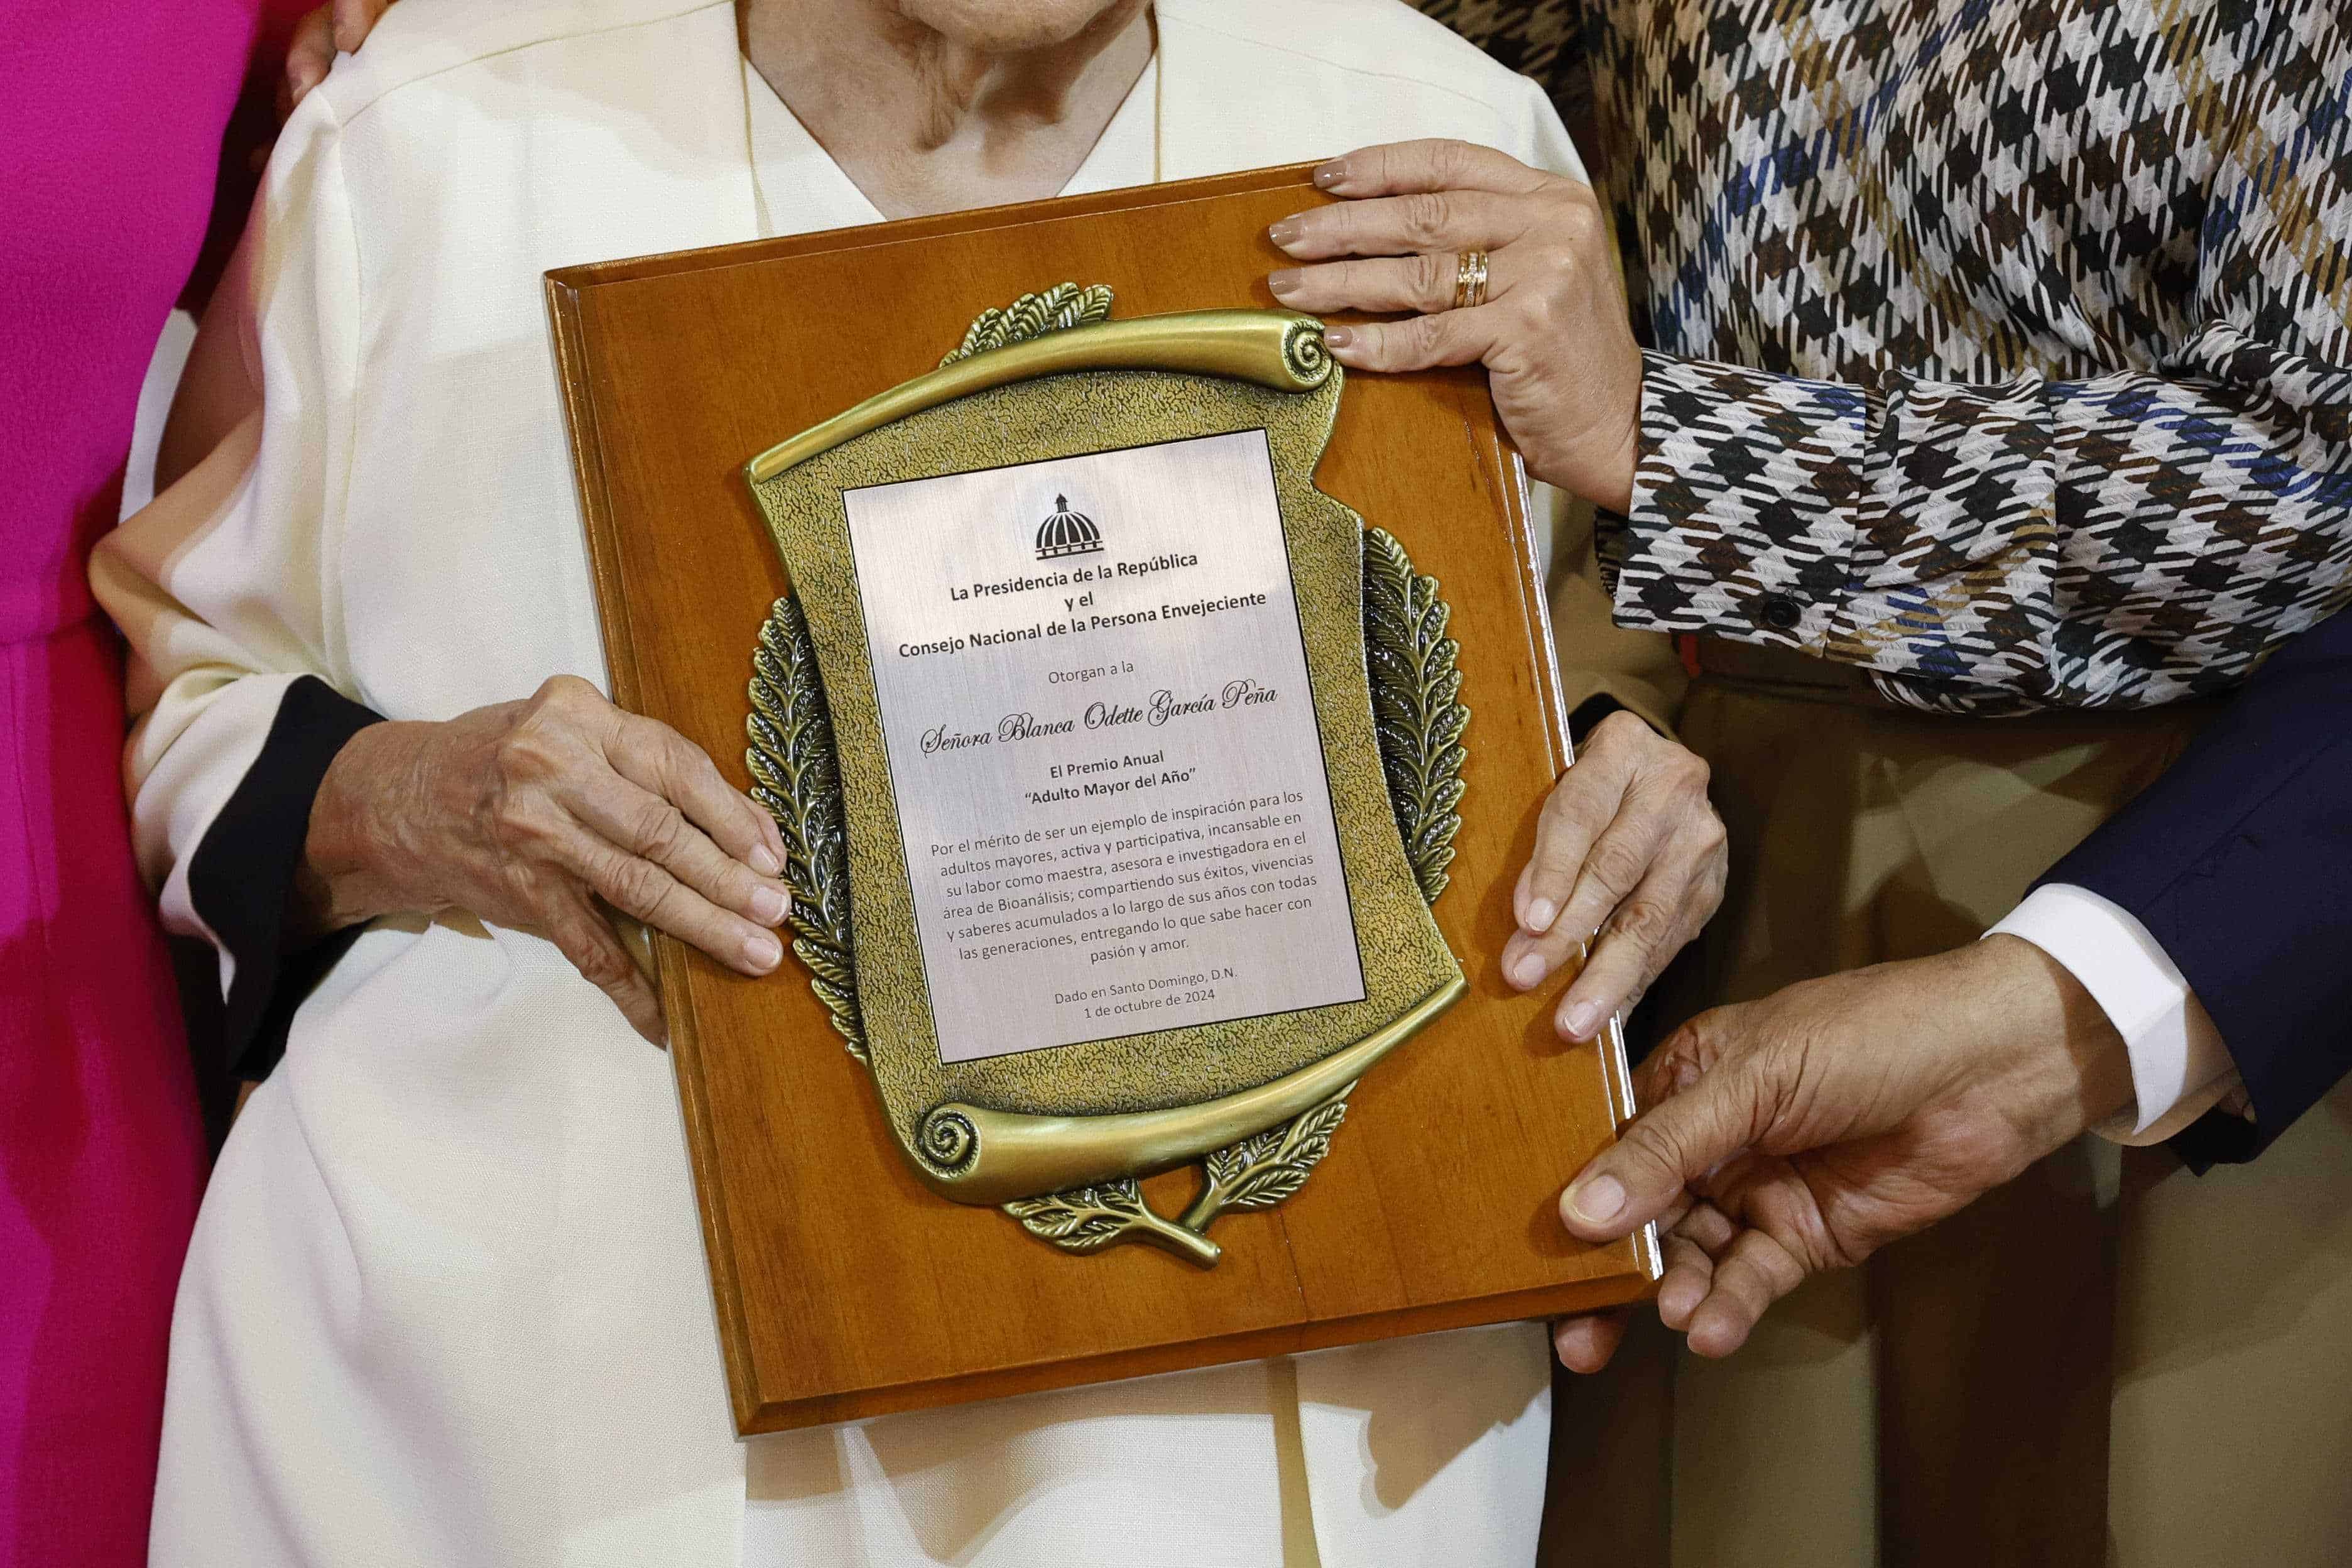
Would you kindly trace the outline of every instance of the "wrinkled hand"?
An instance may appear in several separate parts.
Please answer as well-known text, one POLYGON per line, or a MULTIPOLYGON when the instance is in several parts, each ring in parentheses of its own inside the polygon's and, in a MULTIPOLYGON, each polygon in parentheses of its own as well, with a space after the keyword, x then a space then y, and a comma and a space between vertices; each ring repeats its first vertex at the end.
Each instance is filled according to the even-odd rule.
POLYGON ((1268 285, 1282 304, 1304 311, 1413 312, 1402 321, 1332 329, 1326 338, 1336 358, 1353 369, 1401 371, 1484 363, 1498 413, 1537 478, 1621 513, 1629 507, 1637 451, 1642 365, 1599 201, 1586 184, 1527 166, 1499 151, 1454 141, 1418 141, 1363 148, 1318 167, 1314 183, 1343 202, 1295 215, 1273 226, 1270 237, 1291 258, 1318 264, 1273 273, 1268 285), (1454 310, 1457 253, 1472 248, 1489 252, 1486 302, 1454 310))
MULTIPOLYGON (((1667 1040, 1635 1074, 1640 1117, 1572 1182, 1560 1201, 1563 1222, 1585 1240, 1613 1240, 1656 1218, 1664 1228, 1665 1272, 1657 1297, 1658 1316, 1699 1354, 1720 1358, 1738 1349, 1769 1305, 1814 1272, 1858 1264, 1879 1247, 1949 1215, 2131 1101, 2128 1054, 2105 1015, 2065 969, 2024 940, 2002 934, 1950 952, 1800 983, 1759 1001, 1703 1014, 1667 1040)), ((1612 1355, 1623 1330, 1622 1313, 1567 1319, 1554 1330, 1560 1360, 1575 1371, 1597 1371, 1612 1355)))
POLYGON ((298 23, 289 40, 281 98, 281 120, 327 76, 337 53, 354 54, 394 0, 332 0, 306 14, 298 23))
POLYGON ((1519 876, 1514 900, 1517 926, 1501 955, 1502 973, 1510 984, 1525 991, 1541 984, 1597 931, 1598 941, 1556 1011, 1558 1030, 1570 1039, 1591 1039, 1611 1016, 1629 1010, 1721 903, 1727 877, 1726 831, 1706 797, 1707 766, 1680 743, 1662 738, 1631 712, 1618 712, 1595 726, 1543 805, 1531 859, 1519 876))
POLYGON ((482 708, 444 722, 384 722, 360 731, 333 760, 315 803, 296 899, 304 925, 328 931, 386 914, 464 910, 488 922, 542 935, 618 1005, 634 1027, 656 1045, 665 1039, 659 1001, 596 900, 678 937, 746 975, 772 972, 783 952, 775 932, 791 910, 780 834, 769 815, 726 782, 705 752, 665 724, 619 710, 584 680, 559 676, 528 700, 482 708))

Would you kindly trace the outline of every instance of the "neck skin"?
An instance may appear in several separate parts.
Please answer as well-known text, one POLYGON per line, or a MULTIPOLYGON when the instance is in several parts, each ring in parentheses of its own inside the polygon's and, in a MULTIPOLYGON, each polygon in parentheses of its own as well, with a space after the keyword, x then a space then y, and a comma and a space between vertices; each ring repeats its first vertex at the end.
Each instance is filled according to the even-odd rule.
POLYGON ((1154 45, 1148 0, 739 0, 746 58, 811 134, 887 219, 1054 196, 1074 175, 1150 61, 1154 45))

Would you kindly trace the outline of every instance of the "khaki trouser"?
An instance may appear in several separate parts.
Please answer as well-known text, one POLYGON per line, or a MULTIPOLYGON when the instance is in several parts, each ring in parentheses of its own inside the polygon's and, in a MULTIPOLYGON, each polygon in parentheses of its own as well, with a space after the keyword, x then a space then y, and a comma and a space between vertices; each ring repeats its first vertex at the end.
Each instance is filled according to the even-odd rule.
MULTIPOLYGON (((2264 1564, 2281 1568, 2352 1562, 2352 1091, 2340 1090, 2255 1165, 2197 1180, 2165 1154, 2082 1140, 1952 1220, 1884 1252, 1862 1270, 1817 1279, 1780 1306, 1737 1357, 1720 1363, 1688 1356, 1645 1315, 1611 1373, 1559 1386, 1544 1562, 1561 1565, 1968 1563, 2264 1564)), ((1970 721, 1862 703, 1817 666, 1790 660, 1790 680, 1704 678, 1689 688, 1678 731, 1715 768, 1715 798, 1729 830, 1733 868, 1724 908, 1651 1006, 1668 1019, 1832 971, 1973 942, 2053 862, 2169 763, 2202 716, 2192 711, 1970 721)))

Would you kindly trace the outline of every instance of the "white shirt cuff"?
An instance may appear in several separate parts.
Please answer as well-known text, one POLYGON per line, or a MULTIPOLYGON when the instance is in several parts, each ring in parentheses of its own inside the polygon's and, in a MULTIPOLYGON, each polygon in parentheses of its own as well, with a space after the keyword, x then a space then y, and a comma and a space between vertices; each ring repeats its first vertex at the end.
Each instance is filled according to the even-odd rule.
POLYGON ((2012 934, 2034 944, 2068 970, 2099 1005, 2127 1046, 2136 1104, 2095 1130, 2101 1135, 2126 1144, 2150 1144, 2166 1140, 2240 1089, 2236 1070, 2218 1029, 2161 945, 2130 912, 2090 890, 2064 883, 2040 886, 1987 934, 2012 934))

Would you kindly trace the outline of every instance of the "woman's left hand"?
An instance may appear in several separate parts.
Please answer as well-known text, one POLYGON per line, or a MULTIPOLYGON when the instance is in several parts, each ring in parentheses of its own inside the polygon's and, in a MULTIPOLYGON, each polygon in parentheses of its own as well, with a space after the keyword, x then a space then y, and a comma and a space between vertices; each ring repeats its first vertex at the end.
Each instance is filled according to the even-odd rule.
POLYGON ((289 39, 283 89, 281 119, 326 77, 338 53, 354 54, 394 0, 331 0, 303 16, 289 39))
POLYGON ((1524 992, 1542 984, 1584 945, 1590 951, 1554 1014, 1557 1031, 1569 1040, 1592 1039, 1611 1016, 1631 1010, 1670 961, 1698 931, 1721 903, 1728 874, 1725 828, 1707 797, 1707 764, 1679 742, 1659 735, 1633 713, 1620 711, 1602 720, 1576 749, 1576 757, 1548 796, 1537 823, 1535 846, 1513 894, 1517 926, 1500 954, 1507 982, 1524 992))
POLYGON ((1391 372, 1484 363, 1500 416, 1537 479, 1620 513, 1630 502, 1637 451, 1642 366, 1598 199, 1582 183, 1528 167, 1501 152, 1461 142, 1432 140, 1366 147, 1319 166, 1313 182, 1343 202, 1297 214, 1273 226, 1270 237, 1291 258, 1314 264, 1274 273, 1268 283, 1282 305, 1304 311, 1414 312, 1402 321, 1331 328, 1326 338, 1335 358, 1350 368, 1391 372), (1475 249, 1488 253, 1485 302, 1454 309, 1459 253, 1475 249))

